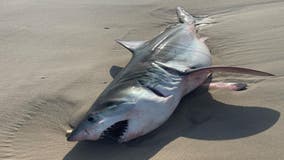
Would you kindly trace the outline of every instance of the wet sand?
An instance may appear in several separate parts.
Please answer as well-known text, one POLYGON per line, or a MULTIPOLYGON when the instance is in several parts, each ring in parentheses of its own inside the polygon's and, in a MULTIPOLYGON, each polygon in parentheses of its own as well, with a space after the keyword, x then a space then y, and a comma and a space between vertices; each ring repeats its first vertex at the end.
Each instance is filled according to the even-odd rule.
POLYGON ((219 0, 215 1, 203 0, 182 1, 158 0, 149 0, 141 2, 134 2, 129 0, 117 1, 97 1, 53 0, 49 1, 21 0, 1 1, 0 6, 0 111, 0 159, 25 159, 29 160, 48 159, 82 160, 101 159, 132 159, 136 160, 153 159, 201 159, 236 159, 240 160, 247 159, 284 159, 284 120, 281 115, 284 111, 284 53, 284 3, 280 0, 259 0, 233 1, 219 0), (76 120, 87 110, 101 92, 112 80, 108 72, 109 68, 113 65, 124 66, 129 61, 131 54, 125 49, 114 42, 115 39, 132 40, 147 40, 158 34, 168 25, 176 21, 175 8, 178 4, 194 15, 207 15, 215 20, 214 24, 203 27, 199 34, 209 37, 207 43, 212 53, 214 64, 247 67, 272 73, 277 76, 271 77, 260 77, 231 74, 215 74, 213 81, 234 81, 245 82, 249 85, 247 90, 239 92, 199 89, 183 98, 178 108, 169 120, 157 130, 146 136, 125 144, 115 144, 108 142, 66 142, 65 131, 70 128, 69 124, 76 124, 76 120))

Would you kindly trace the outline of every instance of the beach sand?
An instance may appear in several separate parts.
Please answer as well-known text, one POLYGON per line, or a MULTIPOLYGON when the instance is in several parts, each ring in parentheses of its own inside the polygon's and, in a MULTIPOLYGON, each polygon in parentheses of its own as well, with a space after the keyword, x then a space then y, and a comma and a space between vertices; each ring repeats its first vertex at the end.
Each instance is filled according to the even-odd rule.
POLYGON ((284 121, 283 117, 284 107, 284 2, 280 0, 254 0, 238 1, 218 0, 214 1, 206 0, 147 0, 139 2, 135 2, 128 0, 114 1, 88 0, 81 1, 73 0, 19 0, 7 1, 3 0, 0 5, 0 159, 10 160, 49 160, 53 159, 76 160, 107 159, 123 160, 127 159, 136 160, 152 159, 157 160, 187 159, 197 160, 212 159, 237 160, 250 159, 265 160, 270 159, 277 160, 284 159, 284 121), (216 23, 203 27, 199 34, 209 37, 207 43, 212 53, 214 64, 221 65, 247 67, 272 73, 277 76, 271 77, 260 77, 231 74, 216 74, 212 80, 244 82, 248 83, 248 90, 237 92, 222 90, 213 90, 199 89, 184 97, 176 111, 166 123, 154 132, 141 138, 125 144, 115 144, 108 142, 66 142, 65 131, 70 128, 70 124, 76 125, 78 119, 82 116, 112 79, 108 71, 112 65, 124 66, 129 60, 131 55, 127 50, 115 43, 114 39, 133 40, 148 40, 162 31, 167 25, 177 21, 175 10, 176 6, 182 6, 194 15, 209 15, 216 23))

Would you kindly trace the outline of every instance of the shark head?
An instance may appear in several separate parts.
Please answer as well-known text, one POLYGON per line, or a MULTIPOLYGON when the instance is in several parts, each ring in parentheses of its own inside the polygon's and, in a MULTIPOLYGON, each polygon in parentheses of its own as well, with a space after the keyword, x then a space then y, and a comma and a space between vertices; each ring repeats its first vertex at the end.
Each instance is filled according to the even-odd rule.
POLYGON ((157 116, 162 112, 166 113, 170 116, 170 112, 165 112, 164 109, 165 109, 164 104, 168 101, 170 97, 161 97, 157 95, 150 90, 142 87, 132 87, 121 88, 123 87, 117 88, 116 92, 113 90, 109 93, 111 96, 104 97, 98 101, 100 102, 93 105, 97 105, 96 110, 90 110, 85 117, 74 130, 73 130, 66 140, 71 141, 75 141, 90 140, 95 141, 101 139, 109 139, 119 143, 128 141, 145 134, 153 130, 159 126, 166 120, 168 116, 157 116))
POLYGON ((117 101, 112 101, 114 102, 108 102, 108 104, 104 104, 104 105, 108 105, 107 107, 101 110, 87 113, 86 117, 82 120, 79 124, 71 133, 66 140, 71 141, 94 140, 102 139, 103 138, 107 138, 116 141, 120 141, 120 139, 124 134, 127 130, 128 126, 128 119, 134 104, 133 103, 117 101))

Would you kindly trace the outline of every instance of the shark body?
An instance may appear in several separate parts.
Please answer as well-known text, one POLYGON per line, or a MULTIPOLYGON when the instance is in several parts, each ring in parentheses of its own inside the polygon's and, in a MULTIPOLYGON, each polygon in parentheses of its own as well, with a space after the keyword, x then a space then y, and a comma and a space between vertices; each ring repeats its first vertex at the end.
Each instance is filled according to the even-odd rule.
POLYGON ((109 138, 119 142, 125 142, 146 134, 152 131, 160 126, 169 118, 176 108, 182 97, 195 89, 208 79, 208 75, 216 71, 225 72, 233 72, 265 76, 271 76, 271 74, 246 68, 233 67, 213 66, 209 49, 204 42, 206 38, 200 38, 196 32, 197 19, 190 15, 182 7, 177 7, 177 15, 180 22, 171 26, 151 40, 147 41, 136 41, 132 42, 122 41, 116 41, 133 53, 132 58, 125 68, 112 73, 114 80, 100 95, 87 113, 86 116, 72 132, 67 139, 70 141, 93 140, 97 140, 103 138, 109 138))

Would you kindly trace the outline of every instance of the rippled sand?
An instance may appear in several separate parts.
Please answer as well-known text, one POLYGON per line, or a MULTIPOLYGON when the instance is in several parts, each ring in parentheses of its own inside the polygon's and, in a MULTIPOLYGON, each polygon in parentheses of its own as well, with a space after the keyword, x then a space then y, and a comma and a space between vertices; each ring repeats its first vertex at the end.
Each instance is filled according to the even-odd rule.
POLYGON ((136 160, 153 159, 201 159, 240 159, 284 159, 284 121, 282 117, 284 100, 284 3, 280 0, 248 0, 239 2, 224 0, 195 0, 189 1, 151 0, 135 2, 129 0, 117 1, 99 1, 88 0, 82 1, 68 0, 13 0, 0 3, 0 134, 0 159, 27 160, 50 159, 81 160, 102 159, 132 159, 136 160), (113 41, 117 39, 134 40, 145 40, 150 39, 176 20, 175 9, 179 4, 195 15, 208 15, 215 20, 214 24, 203 27, 199 34, 209 37, 207 43, 212 52, 214 64, 247 67, 272 73, 277 76, 270 78, 228 74, 217 74, 213 80, 234 81, 246 82, 249 86, 247 90, 239 92, 200 89, 184 98, 173 116, 159 129, 148 135, 126 144, 113 144, 109 142, 66 142, 65 131, 77 123, 77 119, 88 109, 95 99, 111 80, 108 70, 112 65, 125 65, 132 55, 113 41))

